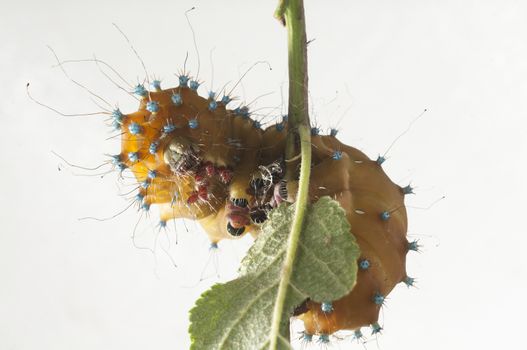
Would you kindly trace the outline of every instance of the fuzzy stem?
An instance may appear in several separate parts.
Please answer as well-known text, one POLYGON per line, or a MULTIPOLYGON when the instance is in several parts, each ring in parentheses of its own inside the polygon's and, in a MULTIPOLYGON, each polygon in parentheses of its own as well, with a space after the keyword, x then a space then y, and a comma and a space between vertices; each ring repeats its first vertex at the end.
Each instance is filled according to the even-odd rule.
MULTIPOLYGON (((299 136, 300 144, 301 164, 298 191, 295 204, 295 212, 289 236, 285 259, 273 313, 269 346, 269 350, 273 350, 277 348, 284 306, 291 277, 308 201, 309 180, 311 169, 311 139, 308 109, 307 44, 303 0, 280 0, 275 16, 285 24, 288 31, 288 58, 289 80, 288 129, 288 141, 286 151, 286 158, 291 159, 295 152, 295 134, 299 136)), ((288 172, 290 177, 295 170, 290 168, 288 172)))

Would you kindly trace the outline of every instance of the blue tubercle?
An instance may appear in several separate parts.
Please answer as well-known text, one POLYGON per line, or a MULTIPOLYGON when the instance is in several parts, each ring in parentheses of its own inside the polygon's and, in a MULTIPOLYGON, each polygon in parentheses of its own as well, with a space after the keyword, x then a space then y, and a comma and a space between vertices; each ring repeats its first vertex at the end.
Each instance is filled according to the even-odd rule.
POLYGON ((208 94, 208 99, 214 100, 216 95, 215 96, 215 92, 213 91, 209 91, 208 94))
POLYGON ((245 118, 249 117, 250 115, 250 114, 249 110, 247 106, 240 106, 236 108, 233 111, 235 115, 244 117, 245 118))
POLYGON ((150 207, 150 204, 146 203, 143 203, 141 207, 144 211, 149 211, 150 207))
POLYGON ((216 242, 211 242, 210 245, 209 250, 213 250, 218 249, 218 243, 216 242))
POLYGON ((402 188, 403 194, 407 195, 408 194, 414 194, 413 190, 415 189, 409 185, 408 185, 402 188))
POLYGON ((145 196, 143 194, 139 193, 135 196, 135 199, 133 199, 137 202, 142 203, 142 200, 143 202, 145 196))
POLYGON ((246 106, 244 106, 239 109, 239 113, 242 117, 247 118, 250 116, 249 108, 246 106))
POLYGON ((407 287, 411 287, 415 285, 415 278, 414 278, 407 276, 406 276, 403 282, 405 283, 407 287))
POLYGON ((383 156, 379 155, 376 160, 376 162, 378 165, 382 165, 386 160, 387 159, 383 156))
POLYGON ((147 176, 149 179, 153 179, 157 177, 157 172, 154 170, 149 170, 147 176))
POLYGON ((112 125, 115 130, 119 130, 120 129, 122 124, 123 124, 124 115, 119 108, 117 108, 112 111, 112 116, 113 120, 112 121, 112 125))
POLYGON ((152 88, 157 91, 161 91, 161 81, 159 80, 153 80, 151 84, 152 88))
POLYGON ((191 80, 189 84, 191 90, 197 91, 198 87, 199 89, 200 84, 199 82, 195 80, 191 80))
POLYGON ((199 123, 197 118, 193 118, 188 121, 188 125, 191 129, 195 129, 199 127, 199 123))
POLYGON ((410 251, 414 251, 418 252, 421 245, 419 245, 418 240, 415 240, 411 242, 408 242, 408 250, 410 251))
POLYGON ((329 335, 327 334, 322 334, 319 336, 318 343, 324 344, 328 344, 330 341, 329 335))
POLYGON ((132 122, 128 127, 129 132, 133 135, 137 135, 141 133, 141 127, 138 123, 134 122, 132 122))
POLYGON ((163 133, 168 134, 172 132, 176 129, 176 128, 177 127, 169 122, 167 124, 163 126, 163 133))
POLYGON ((262 126, 260 122, 256 120, 254 120, 253 123, 253 127, 257 129, 261 129, 262 126))
POLYGON ((120 162, 121 163, 116 164, 117 170, 118 168, 120 172, 123 172, 127 167, 128 166, 124 163, 120 162))
POLYGON ((332 155, 332 159, 335 160, 341 160, 343 155, 341 151, 335 151, 332 155))
POLYGON ((232 101, 233 100, 229 97, 231 96, 224 95, 221 100, 222 104, 225 105, 226 105, 232 101))
POLYGON ((363 338, 364 336, 360 328, 354 331, 353 338, 357 340, 359 340, 363 338))
POLYGON ((189 78, 188 76, 183 74, 179 76, 179 86, 183 87, 187 87, 188 85, 189 78))
POLYGON ((172 103, 176 106, 178 106, 182 105, 183 101, 181 95, 178 93, 174 93, 171 97, 171 99, 172 103))
POLYGON ((330 131, 330 136, 335 137, 336 137, 337 133, 338 135, 338 130, 334 128, 331 128, 330 131))
POLYGON ((166 228, 167 224, 168 223, 164 220, 160 220, 158 224, 159 228, 162 229, 166 228))
POLYGON ((147 96, 148 93, 143 84, 138 84, 134 89, 134 94, 138 95, 139 96, 143 97, 147 96))
POLYGON ((149 112, 154 113, 158 112, 159 110, 159 106, 158 102, 154 101, 149 101, 146 106, 146 108, 149 112))
POLYGON ((121 129, 121 122, 117 121, 118 120, 113 120, 111 126, 112 126, 115 131, 116 129, 116 131, 121 129))
POLYGON ((213 100, 209 102, 208 109, 211 111, 213 111, 217 109, 217 102, 214 100, 213 100))
POLYGON ((362 270, 367 270, 370 266, 371 265, 369 261, 370 260, 364 259, 362 259, 359 263, 359 268, 362 270))
POLYGON ((390 219, 391 215, 390 212, 387 211, 383 211, 380 215, 380 217, 382 221, 386 221, 390 219))
POLYGON ((122 162, 122 158, 121 154, 116 154, 118 155, 111 155, 112 160, 112 164, 121 172, 125 170, 127 167, 127 165, 126 164, 122 162))
POLYGON ((314 136, 319 135, 320 131, 321 130, 317 127, 312 127, 311 130, 311 135, 314 136))
POLYGON ((323 302, 321 305, 321 310, 325 313, 331 313, 333 311, 333 307, 331 302, 323 302))
POLYGON ((117 109, 113 110, 111 115, 115 122, 121 123, 124 117, 123 113, 121 112, 119 108, 115 108, 117 109))
POLYGON ((381 333, 381 332, 383 328, 380 326, 378 322, 374 322, 376 323, 371 324, 372 333, 370 334, 375 335, 381 333))
POLYGON ((138 153, 136 152, 129 152, 128 155, 128 159, 132 162, 137 162, 138 160, 138 153))
POLYGON ((282 132, 283 131, 285 127, 283 122, 279 123, 278 122, 275 126, 276 130, 280 132, 282 132))
POLYGON ((157 151, 159 144, 159 143, 155 141, 153 142, 149 145, 149 153, 153 155, 155 155, 157 151))
POLYGON ((306 331, 302 331, 304 332, 301 332, 301 336, 300 339, 304 342, 308 343, 312 341, 313 339, 313 334, 307 333, 306 331))
POLYGON ((120 163, 121 163, 122 159, 121 154, 115 154, 117 155, 113 155, 109 156, 112 158, 112 164, 116 165, 120 163))
POLYGON ((373 297, 373 302, 377 305, 383 305, 385 300, 385 298, 381 293, 377 292, 376 292, 373 297))

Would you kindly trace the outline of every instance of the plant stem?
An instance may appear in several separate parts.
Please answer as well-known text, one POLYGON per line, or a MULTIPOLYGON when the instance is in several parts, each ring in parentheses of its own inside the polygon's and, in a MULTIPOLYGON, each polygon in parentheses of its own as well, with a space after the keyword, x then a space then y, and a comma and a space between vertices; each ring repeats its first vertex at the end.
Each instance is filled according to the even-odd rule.
MULTIPOLYGON (((300 144, 301 163, 299 182, 295 205, 295 211, 288 242, 287 250, 273 313, 273 318, 271 329, 269 349, 273 350, 277 348, 280 329, 285 301, 293 270, 294 262, 302 230, 302 226, 308 202, 309 181, 311 169, 311 143, 310 124, 308 112, 308 87, 307 64, 307 44, 303 0, 280 0, 275 16, 285 23, 288 33, 288 58, 289 80, 288 129, 288 139, 285 157, 290 160, 296 151, 295 142, 295 134, 299 136, 300 144)), ((289 177, 294 176, 295 168, 289 167, 288 171, 289 177)))

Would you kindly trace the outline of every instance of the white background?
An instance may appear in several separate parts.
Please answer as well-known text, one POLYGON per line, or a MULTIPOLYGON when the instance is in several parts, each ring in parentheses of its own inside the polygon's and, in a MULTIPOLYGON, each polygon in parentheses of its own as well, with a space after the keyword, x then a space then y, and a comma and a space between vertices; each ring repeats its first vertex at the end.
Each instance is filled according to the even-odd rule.
MULTIPOLYGON (((193 223, 179 224, 176 231, 156 234, 155 217, 141 223, 137 245, 153 248, 154 237, 159 236, 156 253, 134 247, 130 238, 139 214, 133 208, 110 221, 77 220, 85 215, 101 218, 113 215, 127 205, 126 198, 118 197, 117 175, 82 177, 74 174, 97 174, 70 167, 50 152, 54 151, 72 163, 92 168, 119 151, 119 141, 111 138, 103 117, 64 118, 28 100, 24 85, 31 81, 31 92, 39 101, 70 114, 97 111, 88 94, 69 81, 56 67, 46 44, 52 46, 62 60, 97 57, 110 63, 132 83, 145 79, 143 68, 111 22, 117 23, 133 42, 150 74, 162 79, 164 86, 174 85, 188 51, 187 68, 196 73, 197 61, 184 11, 195 5, 197 9, 189 14, 196 33, 201 61, 202 94, 211 88, 234 82, 255 61, 266 60, 273 71, 260 64, 250 72, 235 93, 247 103, 268 92, 253 105, 273 117, 286 110, 279 90, 286 89, 286 32, 272 17, 276 1, 12 1, 0 0, 0 126, 0 199, 0 349, 188 349, 187 314, 197 296, 215 282, 213 265, 206 266, 209 255, 207 239, 193 223), (179 266, 175 269, 163 247, 179 266)), ((395 182, 415 185, 417 194, 409 198, 409 206, 426 207, 444 195, 444 199, 427 210, 409 208, 409 235, 425 244, 422 254, 413 254, 408 261, 408 273, 418 278, 418 290, 398 286, 390 296, 383 313, 384 335, 365 344, 368 349, 517 349, 523 341, 527 266, 525 258, 525 154, 527 150, 527 3, 520 1, 310 1, 306 1, 309 39, 309 62, 312 120, 321 127, 340 126, 340 139, 365 151, 371 158, 383 153, 425 107, 430 109, 389 151, 385 169, 395 182)), ((109 82, 91 62, 66 65, 71 76, 125 111, 136 109, 136 103, 109 82)), ((223 280, 233 276, 237 262, 250 242, 220 243, 220 275, 223 280)), ((333 343, 336 349, 361 348, 347 340, 333 343)), ((123 192, 134 187, 120 186, 123 192)))

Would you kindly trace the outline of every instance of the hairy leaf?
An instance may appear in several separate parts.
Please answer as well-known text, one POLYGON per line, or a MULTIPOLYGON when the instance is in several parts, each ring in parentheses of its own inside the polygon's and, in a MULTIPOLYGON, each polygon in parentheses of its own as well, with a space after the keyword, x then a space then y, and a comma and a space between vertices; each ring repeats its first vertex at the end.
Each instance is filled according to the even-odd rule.
MULTIPOLYGON (((203 294, 191 311, 191 326, 192 350, 242 350, 265 349, 268 345, 273 310, 281 274, 282 264, 285 257, 289 230, 295 206, 288 206, 284 204, 273 210, 263 227, 260 235, 242 262, 239 278, 224 284, 217 284, 203 294)), ((343 210, 337 202, 327 197, 323 197, 316 203, 310 206, 308 210, 293 270, 293 277, 289 286, 284 310, 282 330, 284 337, 280 338, 279 349, 290 349, 289 343, 285 336, 289 333, 288 321, 295 307, 308 298, 318 301, 330 301, 340 298, 349 292, 355 284, 357 269, 357 259, 360 253, 343 210)))

